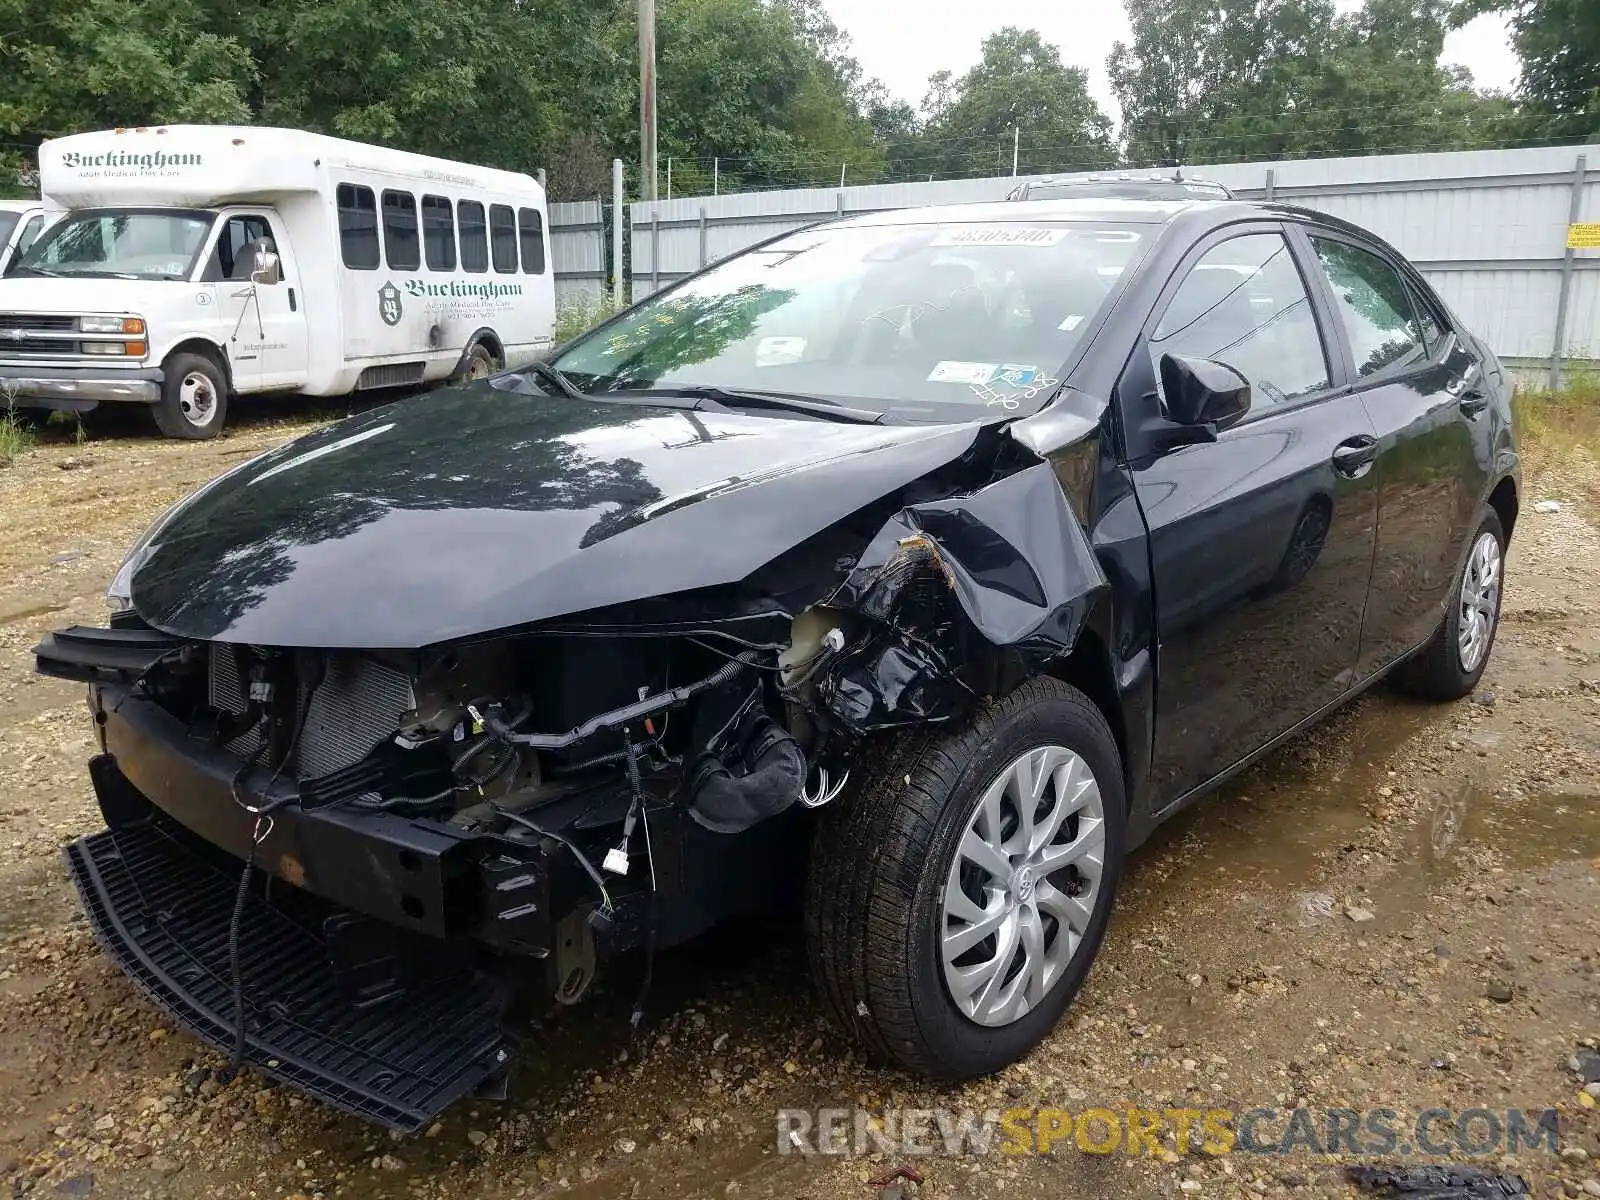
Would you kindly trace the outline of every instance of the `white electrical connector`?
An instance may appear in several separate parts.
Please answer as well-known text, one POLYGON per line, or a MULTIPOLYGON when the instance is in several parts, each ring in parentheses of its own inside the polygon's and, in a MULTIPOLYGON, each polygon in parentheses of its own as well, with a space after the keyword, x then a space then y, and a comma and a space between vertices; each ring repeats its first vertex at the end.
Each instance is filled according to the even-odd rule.
POLYGON ((627 875, 629 867, 629 853, 622 847, 618 846, 610 849, 603 860, 602 867, 605 871, 619 875, 627 875))

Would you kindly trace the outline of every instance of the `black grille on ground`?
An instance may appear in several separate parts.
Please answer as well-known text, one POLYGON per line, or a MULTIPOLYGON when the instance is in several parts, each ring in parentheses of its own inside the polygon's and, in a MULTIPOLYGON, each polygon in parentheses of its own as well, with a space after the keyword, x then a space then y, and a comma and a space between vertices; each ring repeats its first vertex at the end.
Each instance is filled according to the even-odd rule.
MULTIPOLYGON (((253 895, 244 914, 241 939, 248 1036, 247 1060, 254 1069, 352 1114, 394 1129, 413 1132, 501 1068, 511 1051, 501 1026, 503 989, 481 973, 434 985, 379 1007, 357 1011, 349 1005, 329 965, 325 945, 310 925, 253 895)), ((143 825, 95 834, 68 845, 64 855, 98 941, 148 997, 203 1040, 230 1053, 234 1036, 227 931, 237 878, 203 858, 188 833, 159 819, 143 825)))

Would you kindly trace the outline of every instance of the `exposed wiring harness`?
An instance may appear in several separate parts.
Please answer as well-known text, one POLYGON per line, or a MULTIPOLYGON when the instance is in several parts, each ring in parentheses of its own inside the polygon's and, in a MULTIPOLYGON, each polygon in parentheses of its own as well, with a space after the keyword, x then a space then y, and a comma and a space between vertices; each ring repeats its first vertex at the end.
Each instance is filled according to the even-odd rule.
MULTIPOLYGON (((273 812, 297 801, 297 795, 291 795, 253 805, 247 801, 242 790, 245 777, 256 768, 269 743, 267 735, 268 716, 264 713, 258 725, 262 730, 262 742, 235 774, 229 785, 234 802, 256 818, 251 833, 251 842, 241 874, 229 923, 228 948, 234 1022, 234 1045, 228 1069, 230 1078, 242 1070, 247 1050, 247 1026, 244 1002, 241 945, 242 920, 259 848, 274 829, 273 812)), ((288 746, 261 793, 268 797, 297 750, 312 698, 322 681, 321 676, 307 691, 304 703, 297 711, 294 728, 288 746)))

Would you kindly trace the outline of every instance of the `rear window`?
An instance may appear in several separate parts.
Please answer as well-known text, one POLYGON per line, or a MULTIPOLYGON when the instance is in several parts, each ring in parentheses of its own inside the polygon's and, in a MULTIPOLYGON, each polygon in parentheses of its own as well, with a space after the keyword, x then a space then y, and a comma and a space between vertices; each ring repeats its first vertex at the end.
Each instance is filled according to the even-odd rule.
POLYGON ((376 199, 371 189, 351 184, 339 184, 336 192, 342 260, 346 267, 359 270, 374 270, 380 265, 376 199))
POLYGON ((542 214, 538 210, 522 207, 518 212, 518 228, 523 272, 540 276, 545 270, 545 250, 542 214))

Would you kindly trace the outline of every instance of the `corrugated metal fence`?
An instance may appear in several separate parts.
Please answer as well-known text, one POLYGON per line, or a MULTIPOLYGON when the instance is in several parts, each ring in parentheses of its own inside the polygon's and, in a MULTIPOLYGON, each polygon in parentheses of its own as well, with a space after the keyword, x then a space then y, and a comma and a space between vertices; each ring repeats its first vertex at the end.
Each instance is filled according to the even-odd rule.
MULTIPOLYGON (((1549 365, 1553 356, 1600 361, 1600 250, 1567 250, 1569 223, 1600 221, 1600 145, 1211 165, 1185 172, 1223 182, 1248 199, 1270 198, 1314 208, 1355 222, 1384 237, 1419 265, 1447 302, 1513 366, 1528 370, 1549 365)), ((830 218, 911 206, 1000 200, 1019 181, 1003 177, 904 184, 749 193, 632 204, 632 296, 638 298, 739 249, 778 233, 830 218)), ((605 262, 603 235, 586 224, 569 236, 582 239, 584 273, 605 262)), ((562 280, 565 295, 591 279, 576 268, 562 280)), ((598 224, 599 204, 552 206, 591 213, 598 224)), ((557 228, 557 246, 569 231, 557 228)))
POLYGON ((605 230, 603 206, 599 201, 553 203, 549 205, 551 256, 556 283, 558 308, 596 302, 606 290, 608 277, 605 253, 605 230))

